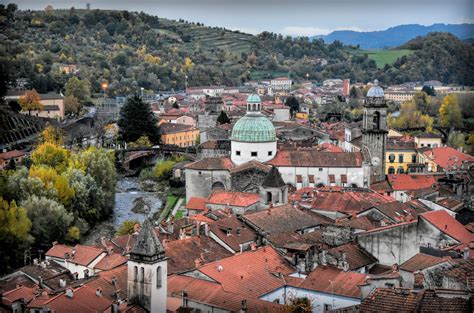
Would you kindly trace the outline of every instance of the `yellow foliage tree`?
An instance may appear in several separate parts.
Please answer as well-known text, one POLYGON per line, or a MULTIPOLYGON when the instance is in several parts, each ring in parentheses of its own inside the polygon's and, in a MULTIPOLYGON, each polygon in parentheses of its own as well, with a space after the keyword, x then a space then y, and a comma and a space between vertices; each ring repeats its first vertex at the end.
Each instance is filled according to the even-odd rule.
POLYGON ((186 57, 184 63, 184 67, 186 71, 187 71, 191 70, 194 66, 194 64, 190 58, 188 57, 186 57))
POLYGON ((38 146, 36 150, 30 155, 34 165, 45 165, 55 169, 59 173, 63 173, 67 168, 69 160, 67 150, 57 145, 52 143, 47 142, 38 146))
POLYGON ((61 132, 60 129, 50 125, 45 128, 41 134, 41 137, 42 143, 49 143, 55 145, 62 145, 63 143, 63 137, 61 132))
POLYGON ((39 110, 40 112, 43 108, 43 105, 41 104, 40 97, 36 90, 34 89, 26 92, 24 96, 20 97, 19 102, 20 105, 23 111, 28 111, 30 116, 31 115, 31 111, 35 110, 39 110))
POLYGON ((142 136, 134 142, 127 143, 129 144, 127 145, 131 148, 151 147, 154 145, 152 143, 147 136, 142 136))
POLYGON ((449 94, 444 97, 442 104, 439 110, 440 122, 441 126, 446 127, 458 127, 462 126, 462 116, 461 109, 459 105, 457 97, 453 94, 449 94))
POLYGON ((428 115, 422 113, 417 107, 416 103, 412 101, 408 101, 401 104, 400 115, 396 117, 389 116, 388 123, 390 127, 402 130, 425 127, 428 132, 432 131, 433 122, 433 118, 428 115))
POLYGON ((60 175, 53 168, 45 166, 37 166, 35 165, 30 168, 29 175, 31 177, 36 177, 40 179, 43 183, 46 188, 53 188, 57 190, 58 199, 62 204, 66 206, 70 204, 71 200, 75 194, 74 189, 70 187, 69 180, 66 176, 60 175))
POLYGON ((150 54, 146 54, 144 58, 144 60, 148 63, 152 64, 159 65, 161 61, 161 58, 158 56, 154 56, 150 54))

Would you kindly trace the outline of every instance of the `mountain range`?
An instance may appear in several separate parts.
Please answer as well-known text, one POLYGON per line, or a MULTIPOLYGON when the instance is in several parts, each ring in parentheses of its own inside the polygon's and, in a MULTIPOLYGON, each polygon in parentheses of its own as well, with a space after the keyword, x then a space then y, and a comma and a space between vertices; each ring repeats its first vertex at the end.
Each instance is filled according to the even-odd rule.
POLYGON ((462 24, 444 24, 439 23, 429 26, 425 26, 417 24, 401 25, 389 28, 385 30, 381 31, 361 32, 348 30, 334 31, 327 35, 322 35, 310 37, 314 39, 321 38, 327 43, 331 43, 337 40, 348 45, 358 45, 362 49, 380 49, 397 47, 419 36, 424 36, 432 32, 447 32, 452 34, 462 40, 466 40, 474 38, 474 24, 470 24, 466 23, 462 24))

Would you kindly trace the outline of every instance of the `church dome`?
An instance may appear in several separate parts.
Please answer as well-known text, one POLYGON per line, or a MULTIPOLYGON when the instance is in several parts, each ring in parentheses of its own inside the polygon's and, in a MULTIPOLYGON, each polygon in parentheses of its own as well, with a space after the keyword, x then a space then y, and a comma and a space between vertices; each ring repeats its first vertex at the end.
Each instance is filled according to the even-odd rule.
POLYGON ((249 95, 247 99, 247 103, 261 103, 261 99, 260 98, 257 94, 253 94, 249 95))
POLYGON ((264 115, 260 114, 247 114, 238 120, 234 126, 232 130, 231 141, 248 142, 269 142, 276 141, 276 132, 274 127, 272 123, 264 115))
POLYGON ((375 80, 373 85, 372 86, 368 91, 367 93, 367 97, 384 97, 384 93, 382 88, 379 86, 378 85, 378 80, 375 80))

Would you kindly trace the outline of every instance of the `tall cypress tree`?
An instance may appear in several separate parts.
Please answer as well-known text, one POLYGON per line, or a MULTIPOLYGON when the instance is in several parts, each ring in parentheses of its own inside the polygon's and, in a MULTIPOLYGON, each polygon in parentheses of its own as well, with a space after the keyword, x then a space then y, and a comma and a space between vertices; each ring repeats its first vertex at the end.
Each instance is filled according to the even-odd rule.
POLYGON ((149 104, 143 102, 141 98, 136 94, 128 99, 126 103, 122 108, 120 112, 120 117, 118 122, 119 130, 119 134, 122 139, 127 142, 133 142, 142 136, 146 136, 155 144, 159 144, 159 130, 157 124, 157 120, 149 104))
POLYGON ((217 123, 220 125, 222 124, 226 124, 231 122, 229 118, 225 112, 223 111, 221 111, 221 112, 217 119, 217 123))

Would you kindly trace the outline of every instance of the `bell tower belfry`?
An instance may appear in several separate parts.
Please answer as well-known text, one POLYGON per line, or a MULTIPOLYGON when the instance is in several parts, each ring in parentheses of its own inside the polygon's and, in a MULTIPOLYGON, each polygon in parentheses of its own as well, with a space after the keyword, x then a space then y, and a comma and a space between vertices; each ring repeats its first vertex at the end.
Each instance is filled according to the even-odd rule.
POLYGON ((164 249, 157 236, 151 221, 146 218, 137 237, 136 241, 130 253, 130 257, 127 263, 127 273, 128 271, 127 283, 128 303, 137 303, 150 312, 165 313, 167 301, 167 260, 164 249))
POLYGON ((362 136, 362 148, 366 161, 370 163, 371 173, 371 183, 379 182, 385 180, 385 155, 387 132, 387 107, 383 90, 378 84, 378 80, 375 80, 373 86, 368 90, 364 105, 363 115, 362 136))

